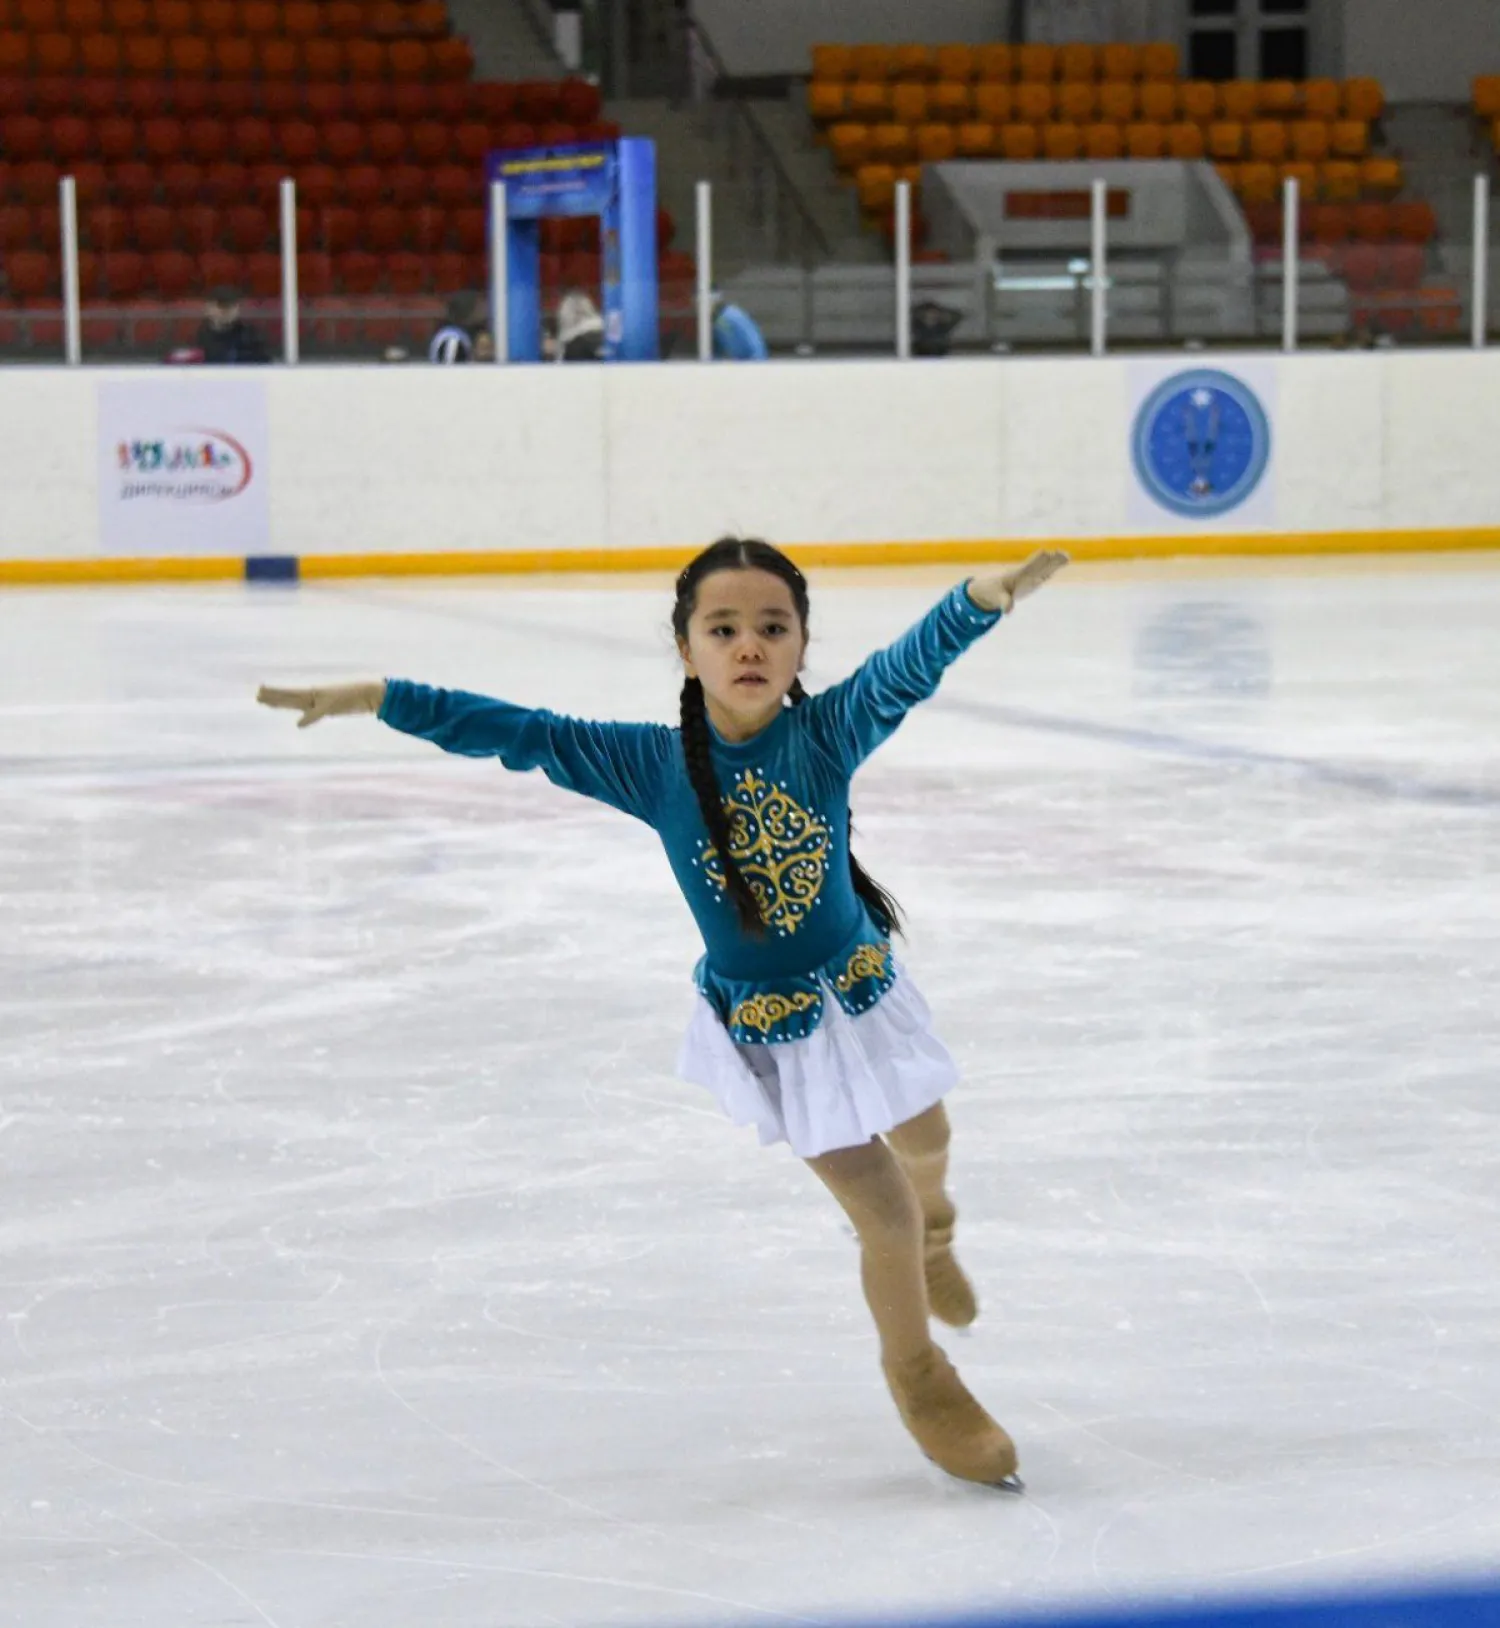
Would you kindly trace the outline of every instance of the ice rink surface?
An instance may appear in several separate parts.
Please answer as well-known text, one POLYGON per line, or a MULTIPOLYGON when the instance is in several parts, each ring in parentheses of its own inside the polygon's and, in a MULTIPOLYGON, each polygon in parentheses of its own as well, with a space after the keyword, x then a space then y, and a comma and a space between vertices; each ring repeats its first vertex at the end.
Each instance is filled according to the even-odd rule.
MULTIPOLYGON (((649 830, 496 764, 447 758, 366 718, 297 729, 251 702, 256 683, 404 675, 596 717, 676 717, 665 580, 6 592, 0 599, 0 1283, 0 1622, 32 1628, 524 1628, 836 1622, 857 1614, 1294 1587, 1473 1570, 1500 1558, 1500 560, 1478 556, 1430 562, 1075 568, 968 654, 855 783, 860 857, 913 917, 907 957, 967 1075, 952 1103, 961 1248, 985 1306, 974 1333, 943 1343, 1019 1444, 1030 1496, 1014 1499, 941 1479, 909 1445, 881 1384, 851 1237, 824 1192, 785 1150, 763 1151, 671 1072, 698 943, 649 830)), ((829 683, 916 618, 959 572, 816 578, 809 688, 829 683)))

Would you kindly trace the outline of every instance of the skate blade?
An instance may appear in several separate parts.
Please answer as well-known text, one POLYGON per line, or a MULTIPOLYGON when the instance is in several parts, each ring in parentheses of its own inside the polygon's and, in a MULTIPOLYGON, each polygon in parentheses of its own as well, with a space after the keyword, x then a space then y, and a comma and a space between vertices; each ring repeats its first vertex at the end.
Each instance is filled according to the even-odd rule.
POLYGON ((1013 1474, 990 1484, 997 1490, 1016 1495, 1024 1494, 1027 1486, 1019 1475, 1013 1474))

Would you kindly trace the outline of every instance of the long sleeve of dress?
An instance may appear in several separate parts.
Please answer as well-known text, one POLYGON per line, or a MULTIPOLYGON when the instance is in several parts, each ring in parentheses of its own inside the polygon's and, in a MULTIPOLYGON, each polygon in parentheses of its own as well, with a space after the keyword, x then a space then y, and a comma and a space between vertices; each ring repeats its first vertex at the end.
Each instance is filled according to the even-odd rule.
POLYGON ((873 654, 848 678, 812 696, 802 705, 813 733, 845 772, 852 773, 859 763, 892 734, 912 707, 933 695, 945 670, 973 643, 1001 620, 1001 613, 982 610, 970 599, 963 583, 942 599, 924 618, 888 647, 873 654))
POLYGON ((576 719, 467 692, 434 688, 404 680, 389 680, 378 717, 395 729, 425 739, 449 752, 474 757, 498 757, 509 770, 540 769, 554 784, 597 800, 655 826, 663 770, 671 751, 671 731, 662 725, 602 723, 576 719))

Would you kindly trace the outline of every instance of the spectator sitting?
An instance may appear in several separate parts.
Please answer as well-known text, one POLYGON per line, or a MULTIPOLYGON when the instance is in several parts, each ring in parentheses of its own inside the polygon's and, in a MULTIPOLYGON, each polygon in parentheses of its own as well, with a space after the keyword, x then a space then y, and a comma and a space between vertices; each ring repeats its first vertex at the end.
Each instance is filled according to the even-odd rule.
POLYGON ((713 300, 712 340, 714 357, 721 359, 743 361, 767 359, 769 354, 765 340, 757 324, 742 308, 725 300, 722 295, 715 293, 713 300))
POLYGON ((242 319, 240 313, 241 294, 237 288, 221 285, 211 290, 207 302, 205 319, 199 330, 196 348, 202 352, 202 361, 210 365, 268 363, 271 358, 262 334, 242 319))
POLYGON ((445 322, 433 336, 428 349, 428 362, 442 364, 466 363, 474 360, 476 334, 484 318, 484 305, 480 296, 472 292, 462 292, 452 296, 448 302, 445 322))
POLYGON ((559 304, 557 319, 557 344, 559 359, 563 361, 598 360, 602 353, 604 338, 604 324, 598 307, 588 293, 576 288, 566 290, 559 304))

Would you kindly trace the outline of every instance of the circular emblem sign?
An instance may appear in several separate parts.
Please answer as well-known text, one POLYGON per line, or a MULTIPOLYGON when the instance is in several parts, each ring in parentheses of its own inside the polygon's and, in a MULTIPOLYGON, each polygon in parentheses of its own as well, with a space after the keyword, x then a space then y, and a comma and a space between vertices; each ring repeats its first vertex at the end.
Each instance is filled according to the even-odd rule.
POLYGON ((1240 380, 1219 370, 1200 369, 1177 374, 1160 384, 1141 407, 1133 429, 1132 452, 1138 479, 1156 502, 1177 515, 1211 518, 1236 508, 1256 489, 1269 463, 1271 445, 1269 422, 1255 394, 1240 380))

